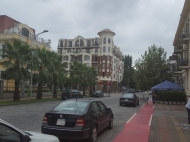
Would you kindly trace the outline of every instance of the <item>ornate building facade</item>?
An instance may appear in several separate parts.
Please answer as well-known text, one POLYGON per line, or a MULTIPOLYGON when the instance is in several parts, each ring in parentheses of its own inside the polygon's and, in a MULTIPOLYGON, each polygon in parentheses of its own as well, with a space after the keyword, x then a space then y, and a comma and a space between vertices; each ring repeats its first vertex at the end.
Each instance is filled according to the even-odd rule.
MULTIPOLYGON (((48 50, 52 49, 51 48, 51 40, 45 40, 41 38, 39 38, 35 32, 35 29, 32 28, 27 25, 20 22, 5 15, 0 15, 0 49, 5 48, 4 43, 5 40, 9 40, 10 41, 14 39, 19 39, 24 42, 26 42, 34 48, 37 47, 41 48, 45 48, 48 50)), ((5 91, 12 91, 14 88, 14 80, 4 80, 4 84, 3 87, 5 91)), ((2 73, 5 69, 1 67, 0 68, 0 79, 2 79, 2 73)), ((0 55, 0 62, 4 61, 6 59, 3 59, 0 55)))
POLYGON ((118 89, 118 85, 121 81, 123 79, 124 65, 122 52, 121 52, 119 47, 117 47, 114 43, 113 36, 114 38, 115 33, 109 29, 105 29, 99 32, 98 33, 99 37, 91 38, 85 38, 81 36, 77 36, 76 38, 72 39, 60 39, 58 42, 58 46, 57 50, 59 54, 63 55, 63 62, 67 62, 68 66, 67 70, 69 70, 71 65, 73 61, 77 61, 87 65, 85 66, 93 67, 96 69, 98 77, 98 81, 95 89, 102 90, 105 92, 108 91, 117 91, 118 89))

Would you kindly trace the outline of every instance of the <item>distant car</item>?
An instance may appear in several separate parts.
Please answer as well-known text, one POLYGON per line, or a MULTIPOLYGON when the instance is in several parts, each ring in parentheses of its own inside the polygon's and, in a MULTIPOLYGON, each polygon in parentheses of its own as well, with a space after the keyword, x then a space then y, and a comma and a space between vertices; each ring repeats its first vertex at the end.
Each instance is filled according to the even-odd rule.
POLYGON ((63 91, 61 95, 61 98, 64 100, 74 98, 83 98, 83 96, 78 90, 70 89, 67 89, 63 90, 63 91))
POLYGON ((112 129, 113 125, 113 120, 114 116, 112 112, 111 108, 107 108, 101 101, 94 100, 74 99, 70 99, 62 102, 53 109, 45 114, 44 118, 43 119, 43 124, 41 125, 41 129, 42 133, 54 135, 61 139, 79 140, 84 139, 88 139, 89 142, 95 142, 97 138, 97 134, 101 131, 108 127, 108 128, 112 129))
POLYGON ((137 94, 131 93, 127 93, 123 94, 120 98, 120 101, 119 102, 120 106, 125 105, 134 105, 136 107, 138 104, 139 106, 139 98, 135 95, 137 94))
POLYGON ((102 91, 98 90, 96 91, 94 91, 91 96, 94 97, 103 97, 104 95, 102 91))
POLYGON ((1 119, 0 120, 0 142, 59 142, 59 139, 57 137, 50 135, 48 135, 40 133, 28 131, 19 130, 19 129, 7 122, 1 119))

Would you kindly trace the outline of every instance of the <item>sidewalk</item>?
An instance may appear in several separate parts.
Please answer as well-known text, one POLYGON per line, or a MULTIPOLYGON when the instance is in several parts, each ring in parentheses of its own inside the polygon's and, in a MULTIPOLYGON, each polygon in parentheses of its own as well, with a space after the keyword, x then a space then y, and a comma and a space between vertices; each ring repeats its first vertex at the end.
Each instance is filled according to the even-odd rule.
POLYGON ((189 142, 190 140, 190 130, 186 130, 182 128, 182 124, 187 124, 187 113, 186 109, 184 105, 172 105, 156 103, 157 104, 153 105, 152 104, 151 98, 148 105, 144 105, 139 111, 132 116, 130 120, 126 123, 124 128, 122 132, 115 138, 113 142, 166 142, 189 142))

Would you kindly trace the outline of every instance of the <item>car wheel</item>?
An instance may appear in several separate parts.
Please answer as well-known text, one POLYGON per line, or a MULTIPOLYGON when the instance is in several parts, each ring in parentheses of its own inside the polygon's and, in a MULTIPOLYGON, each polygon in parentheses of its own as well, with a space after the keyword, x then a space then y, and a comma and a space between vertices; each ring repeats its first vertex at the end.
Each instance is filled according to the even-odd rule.
POLYGON ((120 103, 120 106, 122 106, 122 103, 120 103))
POLYGON ((65 100, 68 98, 64 97, 61 99, 65 100))
POLYGON ((110 120, 108 128, 111 129, 113 128, 113 117, 111 117, 110 120))
POLYGON ((94 125, 91 131, 90 138, 89 137, 88 142, 95 142, 97 138, 97 127, 94 125))
POLYGON ((139 104, 139 99, 137 104, 138 106, 139 104))

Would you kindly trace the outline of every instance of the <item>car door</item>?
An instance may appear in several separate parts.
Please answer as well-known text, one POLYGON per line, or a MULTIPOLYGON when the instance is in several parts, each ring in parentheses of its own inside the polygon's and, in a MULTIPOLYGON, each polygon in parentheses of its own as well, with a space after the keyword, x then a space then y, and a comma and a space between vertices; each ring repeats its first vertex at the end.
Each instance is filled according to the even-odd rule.
POLYGON ((92 101, 91 110, 91 115, 93 123, 93 126, 95 122, 96 123, 98 124, 98 131, 102 130, 102 128, 100 124, 101 124, 101 113, 100 108, 97 102, 95 100, 93 103, 92 101))
POLYGON ((0 123, 0 142, 24 142, 24 140, 22 138, 20 133, 13 129, 5 125, 0 123))
POLYGON ((109 112, 108 111, 107 107, 102 103, 103 102, 98 101, 98 104, 100 108, 101 113, 99 114, 101 115, 100 118, 101 122, 100 122, 102 130, 103 129, 104 129, 109 126, 110 117, 111 117, 109 112))

